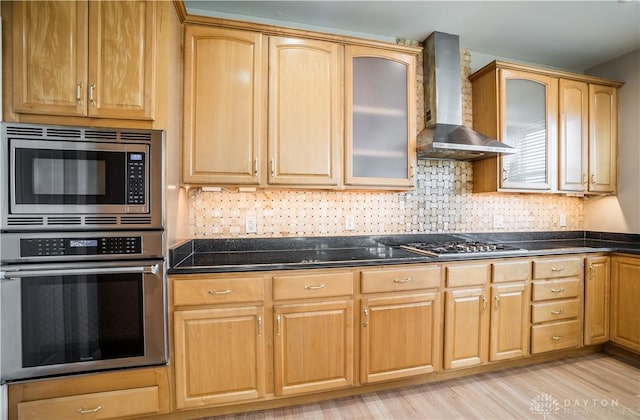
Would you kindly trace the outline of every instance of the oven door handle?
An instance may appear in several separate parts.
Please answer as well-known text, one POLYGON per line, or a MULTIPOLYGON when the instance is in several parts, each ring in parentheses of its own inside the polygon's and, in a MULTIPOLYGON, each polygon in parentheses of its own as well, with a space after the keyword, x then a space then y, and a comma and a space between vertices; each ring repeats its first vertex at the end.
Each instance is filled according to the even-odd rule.
POLYGON ((152 274, 157 275, 159 271, 159 264, 154 264, 149 266, 116 267, 102 268, 62 269, 33 270, 17 271, 6 271, 0 272, 0 279, 26 278, 31 277, 56 276, 77 275, 117 274, 134 273, 152 274))

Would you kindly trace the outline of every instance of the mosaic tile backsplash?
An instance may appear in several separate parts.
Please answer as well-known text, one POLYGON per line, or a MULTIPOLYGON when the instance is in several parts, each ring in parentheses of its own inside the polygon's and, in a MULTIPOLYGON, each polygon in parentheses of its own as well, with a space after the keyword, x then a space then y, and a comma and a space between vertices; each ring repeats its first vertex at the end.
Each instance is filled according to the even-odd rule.
POLYGON ((467 162, 436 160, 420 160, 417 173, 417 185, 415 190, 408 192, 259 191, 255 192, 202 192, 199 188, 189 191, 191 237, 196 238, 265 237, 317 236, 459 232, 584 230, 584 202, 582 198, 540 194, 472 194, 472 164, 467 162), (257 233, 245 233, 246 216, 256 216, 257 233), (345 230, 346 216, 355 217, 355 230, 345 230), (502 216, 505 229, 494 229, 494 215, 502 216), (566 216, 566 227, 560 227, 561 214, 566 216))

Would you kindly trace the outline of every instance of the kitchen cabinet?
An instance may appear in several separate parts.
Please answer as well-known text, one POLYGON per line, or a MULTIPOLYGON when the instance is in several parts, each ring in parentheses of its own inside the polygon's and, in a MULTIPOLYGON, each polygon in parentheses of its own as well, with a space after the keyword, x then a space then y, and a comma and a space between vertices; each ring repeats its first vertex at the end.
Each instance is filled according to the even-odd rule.
POLYGON ((531 353, 535 354, 554 350, 580 347, 582 343, 582 331, 583 261, 581 257, 555 257, 551 258, 541 258, 533 260, 533 275, 531 303, 531 320, 532 324, 531 341, 531 353))
POLYGON ((115 372, 97 373, 38 381, 10 384, 8 388, 8 404, 9 408, 8 419, 65 419, 83 416, 93 418, 106 419, 136 416, 152 416, 170 412, 168 367, 151 368, 133 369, 115 372))
POLYGON ((282 396, 344 388, 352 386, 354 373, 353 336, 354 332, 353 315, 353 280, 354 276, 352 271, 339 271, 320 274, 300 273, 289 275, 278 275, 273 277, 274 351, 274 364, 275 396, 282 396))
POLYGON ((474 192, 518 191, 527 192, 594 193, 592 194, 615 193, 617 166, 617 90, 623 83, 588 76, 496 61, 479 70, 470 76, 473 88, 473 117, 475 129, 517 148, 518 153, 474 162, 474 192))
POLYGON ((269 37, 256 32, 188 25, 185 28, 184 127, 183 182, 190 184, 231 184, 260 186, 281 185, 337 187, 340 177, 339 171, 342 146, 342 46, 331 42, 275 36, 269 37))
POLYGON ((173 333, 176 403, 178 409, 199 407, 260 398, 265 394, 266 338, 264 323, 264 278, 259 276, 251 277, 197 275, 199 276, 175 276, 171 278, 173 305, 177 308, 173 313, 173 333))
POLYGON ((584 344, 589 345, 603 343, 609 340, 610 286, 610 257, 606 256, 597 256, 595 257, 586 257, 585 262, 584 285, 584 344))
POLYGON ((345 186, 392 187, 413 188, 416 157, 415 89, 416 77, 416 55, 368 47, 347 45, 345 49, 345 90, 346 103, 345 132, 345 186))
POLYGON ((361 273, 360 358, 360 383, 372 383, 430 373, 440 369, 441 335, 440 294, 441 268, 438 264, 414 268, 395 268, 364 270, 361 273))
POLYGON ((612 266, 611 277, 611 310, 610 339, 612 342, 636 352, 640 352, 640 308, 638 304, 640 301, 640 258, 629 256, 613 256, 611 262, 612 266))
POLYGON ((154 120, 155 87, 156 35, 156 4, 152 1, 85 1, 67 2, 51 1, 25 2, 11 2, 12 14, 13 111, 19 114, 36 114, 104 118, 154 120))
POLYGON ((617 161, 617 87, 607 86, 573 80, 559 79, 559 104, 560 110, 559 133, 559 190, 564 192, 593 193, 612 193, 616 192, 617 161))

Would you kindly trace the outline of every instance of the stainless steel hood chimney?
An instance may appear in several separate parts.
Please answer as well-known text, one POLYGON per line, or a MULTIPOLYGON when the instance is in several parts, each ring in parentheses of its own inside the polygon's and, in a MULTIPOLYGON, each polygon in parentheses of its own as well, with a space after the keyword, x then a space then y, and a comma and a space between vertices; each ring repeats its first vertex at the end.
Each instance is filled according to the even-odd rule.
POLYGON ((515 153, 516 149, 462 125, 460 52, 458 36, 434 31, 424 42, 424 74, 425 106, 425 124, 427 128, 417 135, 418 159, 439 159, 478 160, 494 157, 499 154, 508 154, 515 153))

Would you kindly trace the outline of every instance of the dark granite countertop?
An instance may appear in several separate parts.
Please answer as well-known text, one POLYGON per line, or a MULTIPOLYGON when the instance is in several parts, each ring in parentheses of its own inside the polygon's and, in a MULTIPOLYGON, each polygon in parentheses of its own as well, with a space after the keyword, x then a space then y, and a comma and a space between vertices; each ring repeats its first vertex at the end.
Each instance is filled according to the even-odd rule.
POLYGON ((619 252, 640 255, 640 235, 581 231, 562 232, 483 233, 437 234, 418 234, 374 236, 316 237, 235 239, 193 239, 170 249, 169 274, 211 273, 345 267, 422 263, 429 262, 462 261, 480 259, 606 252, 619 252), (505 255, 488 253, 471 255, 459 254, 436 257, 417 254, 400 248, 403 244, 414 242, 442 242, 453 241, 482 241, 507 244, 522 250, 505 255))

